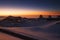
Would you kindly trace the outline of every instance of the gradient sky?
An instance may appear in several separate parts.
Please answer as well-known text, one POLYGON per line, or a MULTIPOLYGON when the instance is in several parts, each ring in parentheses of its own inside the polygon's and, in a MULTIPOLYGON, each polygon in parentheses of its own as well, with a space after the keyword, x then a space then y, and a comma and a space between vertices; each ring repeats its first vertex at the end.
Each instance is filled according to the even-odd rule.
POLYGON ((60 1, 58 0, 0 0, 0 13, 1 17, 3 14, 4 16, 11 15, 15 15, 13 16, 20 15, 18 16, 23 15, 60 15, 60 1))

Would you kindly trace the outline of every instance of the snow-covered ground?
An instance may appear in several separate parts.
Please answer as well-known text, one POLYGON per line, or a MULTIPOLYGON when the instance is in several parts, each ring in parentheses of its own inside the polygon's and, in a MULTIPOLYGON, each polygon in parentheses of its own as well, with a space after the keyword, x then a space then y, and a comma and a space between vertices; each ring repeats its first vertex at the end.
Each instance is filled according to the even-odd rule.
MULTIPOLYGON (((56 22, 51 22, 43 25, 41 26, 28 27, 0 27, 0 29, 6 29, 16 33, 24 35, 30 37, 35 38, 39 40, 60 40, 60 34, 53 33, 44 31, 44 30, 49 28, 50 27, 54 25, 55 25, 57 24, 55 23, 60 23, 60 21, 54 21, 56 22)), ((0 40, 10 40, 8 39, 13 40, 19 40, 19 38, 13 37, 7 34, 1 33, 0 31, 0 40)), ((51 31, 53 31, 52 29, 51 31)), ((56 27, 57 27, 58 26, 56 26, 56 27)), ((59 26, 59 28, 60 28, 60 27, 59 26)))

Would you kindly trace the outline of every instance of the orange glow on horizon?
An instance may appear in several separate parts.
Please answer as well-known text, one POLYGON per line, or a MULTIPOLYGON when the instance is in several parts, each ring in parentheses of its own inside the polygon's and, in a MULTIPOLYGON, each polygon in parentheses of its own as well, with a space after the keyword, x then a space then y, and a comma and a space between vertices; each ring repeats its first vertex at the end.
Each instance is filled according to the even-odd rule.
POLYGON ((0 8, 0 16, 9 16, 9 15, 13 16, 17 16, 28 15, 60 15, 59 13, 60 13, 59 11, 47 11, 39 10, 41 11, 37 10, 33 10, 25 9, 21 9, 17 8, 19 9, 15 8, 0 8))
POLYGON ((0 9, 0 16, 6 16, 10 15, 15 16, 26 15, 38 15, 38 13, 42 14, 38 11, 32 10, 20 9, 0 9))

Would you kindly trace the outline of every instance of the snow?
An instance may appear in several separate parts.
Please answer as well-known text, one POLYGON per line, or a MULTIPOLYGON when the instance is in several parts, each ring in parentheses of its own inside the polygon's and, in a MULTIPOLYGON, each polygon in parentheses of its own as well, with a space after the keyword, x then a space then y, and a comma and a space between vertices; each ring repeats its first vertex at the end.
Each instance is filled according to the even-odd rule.
MULTIPOLYGON (((1 29, 5 29, 16 33, 24 35, 30 37, 35 38, 39 40, 60 40, 60 34, 53 33, 49 32, 46 32, 45 30, 54 25, 56 25, 56 23, 59 23, 60 21, 55 21, 57 22, 52 22, 45 24, 41 26, 28 27, 0 27, 1 29)), ((0 31, 0 40, 21 40, 19 38, 13 37, 7 34, 1 33, 0 31)), ((58 26, 56 26, 56 27, 57 27, 58 26)))

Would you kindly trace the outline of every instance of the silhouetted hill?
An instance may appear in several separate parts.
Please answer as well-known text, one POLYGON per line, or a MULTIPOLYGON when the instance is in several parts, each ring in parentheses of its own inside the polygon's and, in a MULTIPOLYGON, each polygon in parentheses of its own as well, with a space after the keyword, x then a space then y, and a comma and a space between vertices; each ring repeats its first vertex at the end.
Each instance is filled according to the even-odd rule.
POLYGON ((58 18, 51 18, 51 16, 48 17, 50 18, 43 18, 41 14, 40 16, 42 18, 25 18, 19 17, 9 16, 4 19, 0 21, 0 26, 7 27, 22 27, 35 26, 39 26, 52 21, 56 21, 60 20, 59 16, 60 17, 59 15, 58 18))
POLYGON ((0 21, 0 26, 3 26, 3 27, 23 27, 23 26, 25 27, 26 26, 27 27, 27 26, 35 26, 38 25, 36 24, 36 20, 35 19, 22 18, 22 17, 13 17, 13 16, 8 16, 8 17, 6 17, 6 18, 0 21), (35 25, 36 24, 36 25, 35 25))
POLYGON ((0 26, 7 26, 5 27, 10 26, 16 26, 16 23, 21 23, 21 17, 17 17, 9 16, 4 19, 0 21, 0 26))

